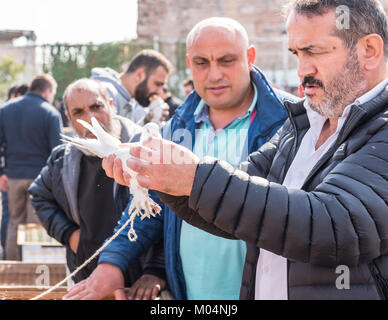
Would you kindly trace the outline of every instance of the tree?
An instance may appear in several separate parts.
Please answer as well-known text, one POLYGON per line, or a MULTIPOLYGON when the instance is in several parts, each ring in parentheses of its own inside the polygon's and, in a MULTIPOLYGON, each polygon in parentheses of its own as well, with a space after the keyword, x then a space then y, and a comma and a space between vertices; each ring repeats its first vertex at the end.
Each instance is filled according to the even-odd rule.
POLYGON ((18 80, 18 76, 24 71, 24 66, 20 64, 16 63, 14 59, 10 57, 0 57, 0 100, 4 102, 7 98, 8 91, 11 86, 18 80))

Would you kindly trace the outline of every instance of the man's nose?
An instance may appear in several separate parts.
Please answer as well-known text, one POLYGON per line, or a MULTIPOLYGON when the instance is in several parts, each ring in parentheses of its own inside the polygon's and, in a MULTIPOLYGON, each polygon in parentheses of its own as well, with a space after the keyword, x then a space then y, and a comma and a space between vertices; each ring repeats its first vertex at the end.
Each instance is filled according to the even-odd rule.
POLYGON ((310 59, 304 57, 300 57, 298 61, 298 75, 300 79, 303 79, 308 76, 312 76, 316 75, 317 71, 317 69, 310 59))
POLYGON ((94 117, 95 117, 95 113, 96 112, 92 111, 88 110, 90 111, 84 112, 84 116, 82 120, 83 120, 89 123, 90 125, 91 123, 91 118, 94 117))
POLYGON ((209 73, 208 75, 209 81, 214 82, 216 82, 222 79, 223 78, 223 74, 222 73, 218 66, 215 64, 211 64, 210 67, 209 73))
POLYGON ((163 87, 157 87, 156 92, 157 95, 159 96, 163 94, 163 87))

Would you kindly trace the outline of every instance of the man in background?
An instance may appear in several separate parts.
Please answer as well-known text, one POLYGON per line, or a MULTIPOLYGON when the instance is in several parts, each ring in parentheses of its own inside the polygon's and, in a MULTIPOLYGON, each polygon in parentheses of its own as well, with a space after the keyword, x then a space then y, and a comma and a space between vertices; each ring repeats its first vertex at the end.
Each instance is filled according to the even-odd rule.
POLYGON ((29 199, 28 188, 46 162, 53 148, 61 143, 60 136, 62 126, 59 112, 51 105, 56 92, 57 84, 54 78, 47 74, 43 74, 34 78, 31 84, 29 92, 22 97, 11 100, 0 109, 0 143, 5 149, 5 163, 4 168, 0 168, 0 187, 2 191, 8 191, 9 208, 10 218, 7 230, 5 256, 6 260, 21 260, 20 248, 17 244, 17 230, 19 224, 32 223, 40 223, 33 213, 33 209, 29 199))
POLYGON ((182 105, 183 101, 182 101, 178 98, 172 95, 172 94, 166 86, 164 86, 161 95, 161 97, 164 101, 169 107, 169 114, 168 119, 172 117, 175 113, 176 109, 181 105, 182 105))
MULTIPOLYGON (((127 70, 121 74, 110 68, 96 68, 92 69, 91 79, 100 80, 106 87, 117 109, 117 114, 127 118, 137 123, 143 121, 147 113, 146 107, 150 104, 149 100, 152 96, 161 94, 163 88, 166 84, 172 69, 171 64, 162 54, 154 50, 143 50, 133 57, 128 66, 127 70)), ((169 115, 165 112, 164 116, 165 118, 169 115)), ((168 105, 164 108, 168 112, 168 105)))
POLYGON ((190 76, 189 78, 185 79, 183 83, 184 89, 184 95, 186 99, 194 89, 194 85, 193 80, 190 76))

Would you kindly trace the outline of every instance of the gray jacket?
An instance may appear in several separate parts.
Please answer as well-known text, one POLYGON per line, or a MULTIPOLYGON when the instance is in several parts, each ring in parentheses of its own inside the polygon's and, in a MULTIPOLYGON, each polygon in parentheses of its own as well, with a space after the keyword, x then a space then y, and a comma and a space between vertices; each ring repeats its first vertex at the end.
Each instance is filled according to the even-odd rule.
POLYGON ((160 198, 181 218, 194 225, 217 235, 246 241, 248 245, 240 295, 240 299, 254 299, 256 270, 260 247, 288 259, 288 299, 388 299, 388 115, 388 88, 380 96, 360 106, 354 105, 348 118, 335 143, 312 170, 301 190, 287 188, 281 185, 305 134, 310 126, 303 103, 284 103, 290 117, 271 141, 249 156, 248 161, 242 164, 242 171, 233 168, 225 162, 209 158, 202 160, 198 166, 190 198, 178 198, 160 194, 160 198), (345 265, 350 271, 350 290, 338 289, 336 285, 339 276, 337 267, 345 265))
POLYGON ((133 98, 124 86, 121 81, 119 77, 119 73, 114 70, 110 68, 93 68, 92 71, 91 78, 97 80, 101 81, 108 91, 117 109, 117 114, 126 118, 130 119, 136 123, 138 123, 145 116, 146 112, 144 108, 133 98))

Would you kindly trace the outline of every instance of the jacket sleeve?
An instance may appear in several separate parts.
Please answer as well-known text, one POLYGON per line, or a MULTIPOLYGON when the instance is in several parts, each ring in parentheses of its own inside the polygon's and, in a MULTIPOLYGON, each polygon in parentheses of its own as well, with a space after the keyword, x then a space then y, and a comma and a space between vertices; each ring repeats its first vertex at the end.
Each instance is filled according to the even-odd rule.
POLYGON ((42 169, 40 174, 31 185, 29 189, 30 198, 33 206, 43 226, 49 235, 64 245, 68 247, 68 241, 72 232, 79 228, 75 223, 68 218, 66 214, 57 202, 53 195, 53 190, 56 186, 53 180, 53 174, 55 151, 54 151, 48 160, 47 165, 42 169))
MULTIPOLYGON (((196 213, 193 209, 189 207, 189 197, 177 197, 159 192, 157 192, 160 199, 180 218, 190 224, 214 235, 230 239, 236 239, 235 235, 232 234, 223 230, 196 213)), ((280 138, 287 129, 287 127, 280 129, 267 144, 261 147, 259 151, 251 155, 248 160, 240 165, 241 170, 245 171, 252 175, 264 177, 268 174, 273 158, 276 153, 280 138)), ((196 179, 203 180, 202 173, 197 169, 196 179)))
MULTIPOLYGON (((351 267, 363 263, 367 263, 388 252, 388 169, 388 147, 387 140, 388 128, 384 125, 361 149, 350 155, 334 168, 312 192, 295 189, 289 189, 283 186, 233 168, 225 162, 207 158, 199 164, 189 202, 190 207, 197 212, 208 222, 235 237, 292 260, 328 267, 335 267, 341 264, 351 267)), ((264 172, 267 167, 267 158, 261 151, 249 157, 248 172, 264 172)))
MULTIPOLYGON (((128 232, 130 229, 130 223, 121 231, 117 237, 113 239, 101 253, 99 259, 98 263, 106 263, 114 265, 120 268, 124 274, 131 261, 132 260, 137 258, 146 253, 151 247, 153 245, 161 240, 163 235, 163 211, 155 217, 151 217, 150 219, 146 218, 143 221, 138 214, 134 220, 134 229, 138 237, 136 241, 132 242, 128 239, 128 232)), ((130 217, 128 212, 130 204, 129 203, 117 225, 114 230, 114 235, 125 224, 130 217)), ((161 205, 161 203, 154 192, 151 191, 150 194, 153 199, 161 205)), ((105 240, 110 242, 110 239, 105 240)))

